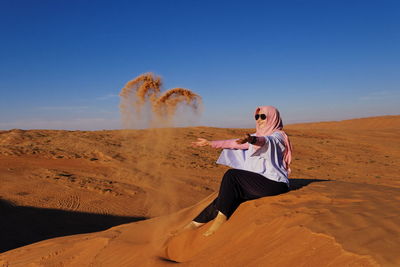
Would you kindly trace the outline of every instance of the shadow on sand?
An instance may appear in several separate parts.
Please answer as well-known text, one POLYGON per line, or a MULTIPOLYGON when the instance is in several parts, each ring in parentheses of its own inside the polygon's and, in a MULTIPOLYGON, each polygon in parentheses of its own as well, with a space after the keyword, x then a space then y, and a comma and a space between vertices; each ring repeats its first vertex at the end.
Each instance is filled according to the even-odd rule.
POLYGON ((314 182, 322 182, 331 181, 333 180, 319 179, 308 179, 296 178, 292 178, 294 179, 289 179, 290 183, 290 191, 297 190, 314 182))
POLYGON ((146 219, 145 217, 129 217, 71 211, 20 206, 16 206, 12 203, 0 198, 0 253, 19 247, 43 240, 63 236, 77 234, 94 232, 104 230, 117 225, 138 221, 146 219))

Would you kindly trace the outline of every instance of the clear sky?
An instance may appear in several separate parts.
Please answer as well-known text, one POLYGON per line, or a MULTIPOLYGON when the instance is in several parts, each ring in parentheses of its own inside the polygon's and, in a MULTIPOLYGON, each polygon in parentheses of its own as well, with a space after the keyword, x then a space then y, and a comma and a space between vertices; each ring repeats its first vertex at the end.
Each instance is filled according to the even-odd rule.
POLYGON ((202 96, 204 103, 204 112, 197 125, 225 127, 250 127, 254 126, 253 111, 259 105, 274 105, 279 109, 286 123, 335 120, 400 113, 400 0, 351 0, 339 1, 310 0, 218 1, 162 0, 158 1, 18 0, 0 0, 0 129, 22 128, 83 129, 113 129, 121 127, 117 95, 126 82, 145 72, 153 72, 163 77, 165 88, 181 87, 188 88, 202 96))

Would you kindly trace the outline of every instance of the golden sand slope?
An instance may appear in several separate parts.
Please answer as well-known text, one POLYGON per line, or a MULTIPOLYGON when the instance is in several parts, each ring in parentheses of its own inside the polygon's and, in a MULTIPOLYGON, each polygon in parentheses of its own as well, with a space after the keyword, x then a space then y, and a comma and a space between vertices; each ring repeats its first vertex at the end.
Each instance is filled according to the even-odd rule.
MULTIPOLYGON (((161 249, 170 231, 180 227, 198 213, 213 198, 209 195, 218 189, 220 178, 226 168, 213 164, 219 152, 207 148, 197 149, 186 146, 197 137, 215 139, 236 138, 247 130, 197 127, 193 128, 121 132, 117 131, 84 132, 52 131, 23 131, 17 130, 0 132, 0 175, 2 204, 0 208, 6 219, 1 222, 1 237, 14 233, 17 238, 7 237, 3 250, 52 237, 105 229, 110 226, 147 217, 153 218, 122 225, 100 232, 55 238, 8 251, 0 255, 0 263, 6 266, 93 266, 161 266, 172 264, 158 257, 164 254, 161 249), (39 213, 46 221, 55 217, 67 220, 62 232, 59 225, 51 233, 18 236, 18 229, 25 233, 22 227, 35 230, 35 218, 39 213), (25 222, 14 222, 18 216, 25 216, 25 222), (89 220, 89 225, 74 220, 89 220), (32 242, 21 242, 25 236, 32 242)), ((192 251, 176 251, 185 261, 184 266, 202 266, 206 265, 233 266, 399 266, 400 230, 400 202, 400 164, 399 159, 400 115, 349 121, 314 124, 292 125, 286 128, 295 147, 292 179, 293 191, 283 195, 243 203, 234 215, 216 235, 201 241, 192 251)), ((56 220, 53 224, 62 224, 56 220)))

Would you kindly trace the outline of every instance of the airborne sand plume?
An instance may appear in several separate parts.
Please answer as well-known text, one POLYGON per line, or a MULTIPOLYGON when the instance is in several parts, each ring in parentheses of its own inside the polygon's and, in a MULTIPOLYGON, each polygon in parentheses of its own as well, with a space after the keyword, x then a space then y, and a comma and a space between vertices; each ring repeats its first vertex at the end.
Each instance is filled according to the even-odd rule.
MULTIPOLYGON (((162 83, 162 79, 158 76, 152 73, 145 73, 126 83, 120 93, 120 108, 123 125, 125 129, 150 127, 148 134, 144 134, 138 138, 129 137, 130 132, 125 130, 126 140, 122 148, 129 150, 138 142, 142 145, 142 151, 137 151, 144 154, 149 153, 166 158, 170 157, 171 151, 169 144, 176 134, 173 126, 183 118, 178 112, 198 116, 201 110, 201 97, 190 90, 183 88, 174 88, 161 93, 162 83)), ((163 188, 162 192, 158 194, 155 193, 146 195, 144 205, 148 211, 148 216, 156 216, 173 212, 179 208, 179 193, 174 182, 175 176, 170 172, 166 172, 161 165, 162 163, 154 159, 145 159, 141 157, 135 157, 128 160, 124 168, 128 170, 133 166, 139 166, 147 172, 152 172, 156 174, 146 184, 152 191, 157 192, 159 188, 163 188)), ((160 224, 158 228, 153 231, 155 241, 164 230, 164 226, 160 224)))
POLYGON ((136 128, 138 122, 143 122, 143 120, 147 120, 147 125, 154 126, 171 127, 177 110, 180 106, 189 108, 197 114, 201 105, 201 97, 188 89, 182 88, 174 88, 166 91, 160 95, 161 92, 162 82, 161 78, 151 73, 145 73, 126 83, 120 93, 120 109, 124 128, 136 128))

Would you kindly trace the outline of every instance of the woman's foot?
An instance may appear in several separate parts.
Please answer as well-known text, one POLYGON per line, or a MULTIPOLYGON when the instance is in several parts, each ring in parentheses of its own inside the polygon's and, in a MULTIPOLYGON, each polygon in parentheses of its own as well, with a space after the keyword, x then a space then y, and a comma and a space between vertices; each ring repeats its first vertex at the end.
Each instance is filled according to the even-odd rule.
POLYGON ((174 236, 179 234, 183 232, 188 230, 192 230, 196 229, 201 226, 205 224, 206 223, 201 223, 194 221, 192 221, 186 225, 181 229, 171 232, 171 236, 172 235, 174 236))
POLYGON ((189 230, 195 229, 205 224, 206 223, 195 222, 197 221, 191 221, 190 223, 186 225, 183 229, 187 230, 191 229, 189 230))
POLYGON ((209 236, 215 233, 222 225, 224 223, 227 221, 227 217, 223 214, 224 213, 218 212, 218 214, 216 218, 214 220, 210 227, 203 235, 204 236, 209 236))

